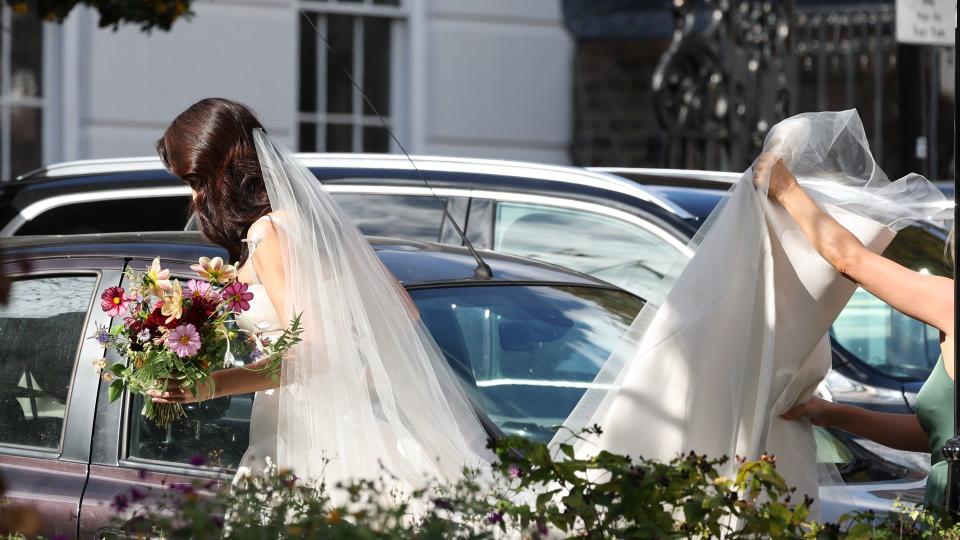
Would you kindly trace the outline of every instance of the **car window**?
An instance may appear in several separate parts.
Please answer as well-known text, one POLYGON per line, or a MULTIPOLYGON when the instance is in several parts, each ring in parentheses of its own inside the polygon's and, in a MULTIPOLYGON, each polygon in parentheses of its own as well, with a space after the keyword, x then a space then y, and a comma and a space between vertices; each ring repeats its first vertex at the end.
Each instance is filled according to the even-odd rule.
POLYGON ((610 282, 634 293, 643 298, 650 298, 661 279, 676 272, 681 251, 661 237, 635 224, 592 212, 541 205, 502 202, 497 204, 494 246, 495 250, 543 261, 572 269, 610 282))
POLYGON ((161 428, 141 415, 144 403, 144 396, 131 396, 130 407, 127 415, 129 440, 127 457, 180 464, 188 464, 198 457, 202 457, 205 463, 218 468, 235 469, 248 446, 250 417, 254 396, 250 394, 242 394, 184 405, 186 417, 179 419, 166 428, 161 428))
POLYGON ((507 434, 519 434, 546 442, 572 410, 641 308, 642 301, 626 292, 585 287, 515 286, 484 286, 410 290, 424 322, 442 350, 454 371, 464 382, 468 392, 494 423, 507 434))
POLYGON ((30 235, 105 233, 155 231, 178 231, 183 230, 188 218, 188 208, 190 200, 189 196, 173 196, 171 197, 150 197, 82 202, 56 207, 46 211, 23 224, 13 235, 19 236, 30 235))
MULTIPOLYGON (((938 330, 898 312, 865 290, 858 288, 848 304, 834 323, 830 333, 835 341, 848 352, 887 376, 904 380, 922 380, 927 377, 940 356, 939 337, 938 330)), ((951 273, 945 263, 944 250, 944 239, 920 227, 909 227, 899 232, 883 255, 913 270, 936 275, 950 276, 951 273)))
POLYGON ((13 282, 8 303, 0 306, 0 443, 45 449, 59 449, 65 421, 68 397, 79 348, 84 337, 85 321, 97 283, 97 277, 93 275, 51 276, 22 279, 13 282))
POLYGON ((430 196, 339 193, 334 193, 333 198, 365 235, 378 236, 386 236, 419 241, 438 242, 444 215, 441 204, 447 200, 442 197, 438 200, 430 196))

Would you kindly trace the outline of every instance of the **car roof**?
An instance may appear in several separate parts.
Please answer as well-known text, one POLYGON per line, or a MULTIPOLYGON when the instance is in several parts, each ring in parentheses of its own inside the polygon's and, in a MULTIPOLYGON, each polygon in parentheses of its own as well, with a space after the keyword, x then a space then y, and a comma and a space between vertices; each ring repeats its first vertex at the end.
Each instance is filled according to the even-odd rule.
MULTIPOLYGON (((585 186, 641 199, 674 214, 684 214, 683 209, 657 197, 633 182, 616 175, 577 167, 518 161, 438 156, 407 156, 400 154, 349 153, 295 153, 296 157, 311 169, 353 169, 405 171, 416 175, 417 171, 426 172, 444 172, 499 176, 518 176, 550 183, 585 186)), ((156 156, 72 161, 52 164, 20 176, 14 184, 45 184, 53 188, 61 184, 50 184, 52 180, 92 176, 114 177, 125 172, 126 179, 143 181, 147 185, 177 184, 187 191, 182 182, 167 171, 156 156)))
MULTIPOLYGON (((480 252, 483 259, 491 268, 493 276, 489 279, 477 278, 474 272, 477 264, 467 249, 454 246, 380 237, 366 237, 383 263, 407 287, 467 284, 481 282, 485 284, 510 283, 543 283, 575 285, 619 289, 607 282, 564 268, 533 260, 487 251, 480 252)), ((111 233, 99 234, 13 237, 0 239, 0 247, 4 260, 17 260, 67 257, 135 259, 151 259, 158 256, 167 263, 193 263, 201 256, 227 256, 223 249, 208 242, 197 232, 143 232, 139 233, 111 233)))

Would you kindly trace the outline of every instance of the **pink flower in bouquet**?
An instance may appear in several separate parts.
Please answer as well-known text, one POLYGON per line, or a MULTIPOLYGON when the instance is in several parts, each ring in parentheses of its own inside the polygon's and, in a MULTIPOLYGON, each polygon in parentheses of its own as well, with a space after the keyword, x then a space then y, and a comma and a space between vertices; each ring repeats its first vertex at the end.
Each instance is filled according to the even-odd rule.
POLYGON ((216 256, 212 259, 205 257, 200 257, 199 264, 192 265, 191 269, 195 271, 200 277, 209 281, 219 283, 224 283, 236 278, 236 268, 232 265, 224 265, 222 258, 216 256))
POLYGON ((112 317, 122 314, 126 312, 129 300, 125 295, 124 289, 120 287, 110 287, 104 291, 101 297, 101 307, 106 313, 112 317))
POLYGON ((170 279, 170 271, 167 269, 161 269, 159 258, 155 258, 150 267, 145 274, 146 283, 150 290, 158 297, 162 297, 164 292, 172 289, 172 284, 170 279))
POLYGON ((168 333, 166 338, 167 344, 173 352, 182 358, 188 357, 194 355, 200 349, 201 343, 200 336, 193 324, 179 325, 172 331, 168 333))
POLYGON ((190 297, 195 298, 210 298, 213 293, 212 287, 207 281, 192 279, 187 282, 187 289, 191 292, 190 297))
POLYGON ((248 285, 244 283, 234 282, 223 290, 222 298, 228 302, 230 309, 236 312, 247 311, 250 307, 249 301, 253 299, 254 295, 248 291, 248 285))

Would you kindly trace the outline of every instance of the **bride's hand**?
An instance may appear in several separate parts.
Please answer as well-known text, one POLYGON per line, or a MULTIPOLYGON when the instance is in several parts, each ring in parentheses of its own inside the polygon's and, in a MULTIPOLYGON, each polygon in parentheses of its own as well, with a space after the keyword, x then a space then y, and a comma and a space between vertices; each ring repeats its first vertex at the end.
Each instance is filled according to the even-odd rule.
POLYGON ((781 415, 781 418, 788 420, 798 420, 802 418, 808 418, 814 425, 823 427, 833 425, 833 413, 837 406, 835 403, 815 397, 803 403, 796 405, 781 415))
POLYGON ((771 199, 781 201, 783 196, 799 186, 797 180, 784 164, 780 155, 773 153, 764 153, 759 156, 753 166, 754 174, 754 183, 760 189, 766 188, 768 195, 771 199))
POLYGON ((173 379, 167 379, 165 390, 161 391, 157 390, 151 390, 146 393, 151 398, 154 403, 181 403, 179 404, 199 402, 215 398, 213 389, 210 385, 201 383, 197 385, 196 389, 199 395, 188 388, 182 387, 179 380, 173 379))

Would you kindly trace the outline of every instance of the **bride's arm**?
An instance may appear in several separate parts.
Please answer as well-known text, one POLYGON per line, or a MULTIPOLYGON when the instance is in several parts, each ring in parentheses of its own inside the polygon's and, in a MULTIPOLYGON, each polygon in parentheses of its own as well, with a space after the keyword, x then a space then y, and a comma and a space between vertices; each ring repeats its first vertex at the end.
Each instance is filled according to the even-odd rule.
POLYGON ((779 202, 795 220, 818 253, 837 270, 901 313, 935 327, 945 334, 952 335, 954 328, 953 280, 945 277, 926 275, 911 270, 865 248, 859 240, 829 215, 822 211, 803 190, 777 155, 760 155, 754 167, 757 183, 766 181, 769 173, 768 195, 779 202))
POLYGON ((813 398, 805 403, 795 406, 781 416, 788 421, 806 417, 815 425, 835 427, 853 434, 861 436, 888 447, 906 451, 929 452, 928 436, 921 426, 915 414, 882 413, 853 406, 837 404, 818 398, 813 398))

